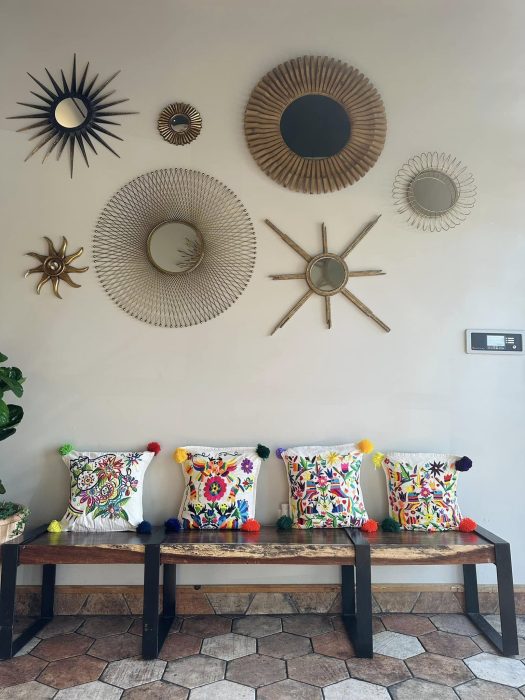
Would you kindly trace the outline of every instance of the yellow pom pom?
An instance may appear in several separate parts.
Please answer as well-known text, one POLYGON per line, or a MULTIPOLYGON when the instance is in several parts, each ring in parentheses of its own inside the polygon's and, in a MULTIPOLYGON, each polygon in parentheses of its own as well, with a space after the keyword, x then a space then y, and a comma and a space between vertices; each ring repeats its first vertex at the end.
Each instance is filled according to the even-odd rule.
POLYGON ((385 455, 383 453, 377 452, 376 452, 372 458, 373 463, 376 469, 380 469, 382 467, 382 463, 385 455))
POLYGON ((55 520, 52 520, 49 524, 47 530, 48 532, 53 533, 58 533, 62 531, 62 529, 59 521, 55 520))
POLYGON ((173 454, 173 457, 176 462, 181 463, 185 462, 187 460, 188 456, 187 451, 183 448, 177 448, 173 454))
POLYGON ((373 451, 374 447, 373 443, 369 440, 368 439, 364 439, 357 443, 357 445, 358 449, 363 453, 367 453, 367 454, 373 451))

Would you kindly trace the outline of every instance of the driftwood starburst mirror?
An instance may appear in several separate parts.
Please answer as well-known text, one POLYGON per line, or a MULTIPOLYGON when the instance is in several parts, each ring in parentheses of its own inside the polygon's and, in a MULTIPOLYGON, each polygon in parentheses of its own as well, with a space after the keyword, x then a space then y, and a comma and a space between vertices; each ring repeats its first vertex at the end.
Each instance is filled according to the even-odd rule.
POLYGON ((17 102, 17 104, 30 108, 32 113, 8 117, 28 121, 28 125, 19 128, 17 132, 28 132, 30 141, 39 140, 24 160, 27 160, 47 145, 42 162, 56 149, 56 158, 59 160, 65 148, 69 145, 69 163, 71 178, 73 175, 75 148, 78 147, 87 166, 89 166, 86 146, 96 155, 95 145, 101 145, 119 158, 118 154, 109 143, 107 137, 121 141, 122 138, 107 128, 121 125, 113 118, 138 113, 130 111, 123 111, 115 106, 128 101, 128 98, 110 99, 116 90, 103 91, 121 71, 117 71, 106 80, 99 81, 99 75, 88 78, 89 62, 81 73, 77 73, 76 55, 74 55, 71 75, 69 82, 62 69, 58 80, 46 69, 49 84, 47 85, 28 73, 29 77, 38 85, 43 94, 30 91, 40 102, 36 103, 17 102))
POLYGON ((350 270, 345 260, 379 220, 380 214, 365 226, 355 238, 349 243, 341 254, 328 253, 327 231, 325 224, 321 224, 322 252, 312 255, 307 252, 291 238, 268 219, 264 222, 279 235, 281 239, 306 261, 306 271, 298 273, 270 275, 273 280, 305 280, 309 288, 295 305, 286 313, 272 330, 271 335, 284 326, 305 303, 314 294, 324 297, 326 324, 328 328, 332 328, 331 297, 340 293, 363 313, 385 331, 389 332, 390 328, 380 319, 356 296, 346 288, 349 278, 374 276, 387 274, 381 270, 350 270))

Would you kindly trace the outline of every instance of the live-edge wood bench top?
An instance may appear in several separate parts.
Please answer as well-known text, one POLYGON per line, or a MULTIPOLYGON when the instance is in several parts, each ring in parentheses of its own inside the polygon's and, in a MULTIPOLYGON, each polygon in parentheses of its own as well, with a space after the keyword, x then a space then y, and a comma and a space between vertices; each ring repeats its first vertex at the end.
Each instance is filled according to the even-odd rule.
POLYGON ((262 527, 259 532, 245 532, 238 530, 187 530, 168 534, 160 547, 162 563, 197 563, 304 564, 328 565, 333 564, 353 564, 355 560, 354 545, 343 529, 317 529, 280 531, 273 527, 262 527))
POLYGON ((434 532, 405 531, 397 532, 383 532, 379 531, 375 533, 360 533, 361 537, 370 544, 371 564, 378 565, 442 564, 464 564, 495 563, 495 552, 494 545, 475 532, 465 533, 456 531, 434 532))

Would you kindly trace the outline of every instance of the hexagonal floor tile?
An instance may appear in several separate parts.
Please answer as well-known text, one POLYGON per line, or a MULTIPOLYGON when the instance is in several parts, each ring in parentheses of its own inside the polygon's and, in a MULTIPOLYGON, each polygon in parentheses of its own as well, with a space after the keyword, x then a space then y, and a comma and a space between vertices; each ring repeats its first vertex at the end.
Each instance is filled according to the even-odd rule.
POLYGON ((235 682, 256 688, 281 680, 286 679, 286 666, 283 660, 257 654, 252 655, 238 659, 229 663, 226 674, 226 678, 235 682))
POLYGON ((71 657, 83 654, 90 648, 94 639, 74 633, 71 634, 57 635, 41 641, 32 651, 33 655, 48 661, 54 661, 71 657))
POLYGON ((308 614, 298 614, 287 616, 282 618, 283 631, 308 637, 324 634, 333 630, 333 627, 330 618, 324 615, 308 614))
POLYGON ((318 654, 311 654, 288 661, 288 675, 291 679, 305 682, 318 687, 323 687, 345 679, 349 676, 345 663, 341 660, 333 658, 322 656, 318 654))
POLYGON ((175 684, 191 689, 202 685, 212 683, 224 679, 226 665, 225 661, 211 657, 201 655, 199 656, 192 656, 169 662, 164 675, 165 680, 175 684))
POLYGON ((257 693, 257 700, 322 700, 323 696, 322 691, 318 688, 296 681, 290 679, 286 679, 259 689, 257 693))
POLYGON ((289 659, 307 654, 312 651, 311 641, 307 638, 282 632, 270 636, 264 637, 259 640, 258 648, 260 653, 278 658, 289 659))
POLYGON ((106 665, 105 661, 87 655, 83 655, 52 662, 46 667, 38 677, 39 681, 58 689, 62 689, 87 683, 98 680, 106 665))
POLYGON ((407 666, 415 677, 453 687, 472 679, 473 675, 461 660, 451 658, 435 654, 425 653, 406 660, 407 666))
POLYGON ((525 684, 525 666, 521 661, 514 659, 502 657, 487 653, 482 653, 465 659, 465 662, 470 669, 478 678, 513 687, 518 688, 525 684))
POLYGON ((347 700, 350 698, 359 698, 359 700, 390 700, 390 696, 388 692, 384 687, 359 680, 349 679, 329 686, 324 689, 324 696, 325 700, 347 700))
POLYGON ((435 627, 427 617, 414 614, 409 614, 400 613, 396 614, 385 614, 380 617, 387 630, 409 635, 418 636, 435 631, 435 627))
POLYGON ((461 700, 480 700, 483 698, 490 698, 490 700, 523 700, 523 697, 517 689, 505 686, 479 679, 475 679, 455 689, 461 700))
POLYGON ((267 615, 254 615, 236 619, 233 623, 233 632, 256 638, 260 638, 281 632, 282 628, 281 618, 267 615))
POLYGON ((38 632, 38 636, 42 639, 46 639, 57 635, 66 634, 76 631, 84 621, 84 618, 77 616, 59 615, 52 618, 53 619, 38 632))
POLYGON ((255 690, 226 680, 222 680, 208 685, 197 688, 191 691, 190 696, 190 700, 224 700, 255 700, 255 690))
POLYGON ((99 681, 95 681, 90 683, 80 685, 59 691, 55 697, 55 700, 85 700, 87 697, 90 700, 119 700, 123 690, 99 681))
POLYGON ((477 653, 477 646, 471 638, 461 635, 457 635, 440 631, 435 631, 421 637, 420 640, 426 651, 432 653, 459 659, 463 659, 477 653))
POLYGON ((140 655, 142 643, 140 637, 127 633, 115 635, 97 639, 90 648, 88 654, 100 658, 109 662, 140 655))
MULTIPOLYGON (((471 638, 482 651, 483 651, 499 655, 501 655, 501 652, 483 635, 479 634, 471 638)), ((510 658, 525 659, 525 639, 518 637, 518 648, 519 646, 518 654, 510 658)))
POLYGON ((204 639, 202 646, 202 653, 211 656, 229 661, 252 654, 256 652, 256 642, 253 638, 233 633, 227 633, 227 634, 204 639))
POLYGON ((159 659, 153 660, 145 660, 138 657, 111 662, 102 675, 101 680, 124 689, 130 688, 161 679, 167 663, 159 659))
POLYGON ((36 681, 31 681, 14 686, 11 686, 0 690, 0 700, 47 700, 53 697, 56 692, 56 690, 40 683, 36 681))
POLYGON ((159 658, 168 661, 176 660, 176 659, 194 655, 199 653, 203 639, 178 632, 168 635, 159 654, 159 658))
POLYGON ((443 614, 430 615, 430 620, 439 630, 457 634, 470 636, 478 633, 477 629, 466 615, 451 613, 450 614, 444 613, 443 614))
POLYGON ((424 652, 424 648, 416 637, 401 634, 389 631, 385 631, 373 636, 373 648, 375 653, 400 659, 406 659, 424 652))
POLYGON ((131 689, 125 690, 121 697, 122 700, 187 700, 190 691, 186 688, 183 688, 164 681, 154 681, 154 682, 136 687, 131 689))
POLYGON ((389 686, 403 681, 409 679, 411 675, 403 661, 396 658, 374 654, 374 658, 352 658, 347 661, 347 666, 350 672, 351 677, 366 681, 373 684, 389 686))
POLYGON ((231 619, 225 617, 214 615, 201 615, 187 618, 184 619, 181 628, 181 632, 203 638, 217 636, 230 632, 232 623, 231 619))
POLYGON ((335 631, 312 638, 312 642, 313 648, 315 652, 324 655, 343 659, 347 659, 355 656, 355 652, 353 646, 345 632, 339 631, 335 631))
POLYGON ((453 689, 447 686, 439 685, 418 679, 413 678, 394 686, 389 689, 393 700, 457 700, 457 696, 453 689))
POLYGON ((0 687, 10 686, 24 683, 30 681, 35 680, 46 665, 45 661, 32 656, 25 655, 0 662, 0 687))
POLYGON ((103 615, 101 616, 91 616, 87 618, 83 624, 77 631, 82 634, 95 638, 103 637, 116 634, 121 634, 127 632, 133 622, 133 618, 128 616, 121 616, 103 615))

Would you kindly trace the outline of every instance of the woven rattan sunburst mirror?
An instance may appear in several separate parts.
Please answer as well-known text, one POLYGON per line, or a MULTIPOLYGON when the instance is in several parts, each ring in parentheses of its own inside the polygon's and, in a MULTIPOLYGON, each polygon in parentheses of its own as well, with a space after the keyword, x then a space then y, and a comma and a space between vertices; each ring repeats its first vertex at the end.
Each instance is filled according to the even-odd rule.
POLYGON ((234 303, 249 282, 255 261, 255 234, 248 214, 234 193, 217 179, 200 172, 182 169, 164 169, 147 173, 136 178, 123 187, 111 198, 99 218, 94 237, 93 253, 96 271, 104 289, 120 308, 140 320, 157 326, 172 327, 192 326, 214 318, 234 303))
POLYGON ((386 118, 383 103, 377 91, 367 78, 356 69, 336 59, 324 57, 305 56, 282 63, 265 75, 253 90, 246 108, 244 125, 247 142, 253 157, 265 173, 281 185, 295 191, 318 194, 341 189, 356 182, 375 164, 382 150, 386 135, 386 118))

